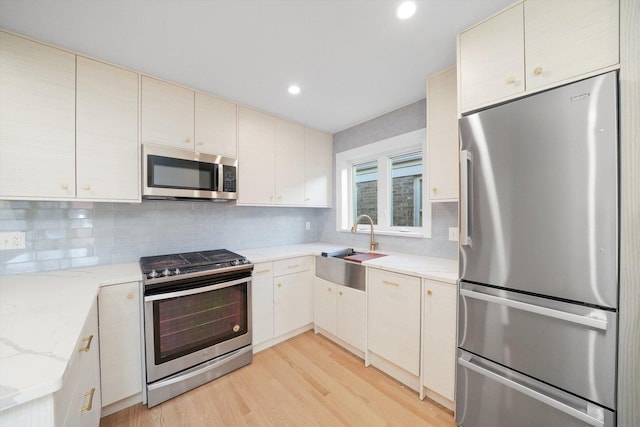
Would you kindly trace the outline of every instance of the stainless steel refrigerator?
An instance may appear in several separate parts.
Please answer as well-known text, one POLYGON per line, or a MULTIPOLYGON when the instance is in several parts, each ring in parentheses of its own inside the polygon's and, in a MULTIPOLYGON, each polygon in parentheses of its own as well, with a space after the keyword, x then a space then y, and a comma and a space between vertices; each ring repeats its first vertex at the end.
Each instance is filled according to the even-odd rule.
POLYGON ((528 427, 615 426, 618 286, 618 154, 617 73, 611 72, 464 116, 459 121, 461 142, 460 257, 455 421, 463 427, 528 427))

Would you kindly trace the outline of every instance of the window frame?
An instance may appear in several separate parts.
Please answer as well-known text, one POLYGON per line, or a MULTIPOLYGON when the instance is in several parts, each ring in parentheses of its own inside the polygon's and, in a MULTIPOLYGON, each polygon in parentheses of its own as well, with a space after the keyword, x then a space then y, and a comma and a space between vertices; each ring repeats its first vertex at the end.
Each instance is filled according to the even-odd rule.
MULTIPOLYGON (((336 178, 335 182, 336 200, 336 230, 340 232, 350 232, 353 221, 353 166, 375 160, 378 160, 378 198, 377 202, 378 216, 378 223, 374 227, 376 234, 408 237, 431 238, 431 205, 427 196, 427 163, 426 128, 417 130, 341 152, 336 154, 336 178), (391 157, 421 150, 422 156, 422 201, 423 223, 421 227, 391 226, 390 213, 391 206, 390 191, 392 187, 391 166, 391 157)), ((369 233, 369 224, 358 224, 358 233, 369 233)))

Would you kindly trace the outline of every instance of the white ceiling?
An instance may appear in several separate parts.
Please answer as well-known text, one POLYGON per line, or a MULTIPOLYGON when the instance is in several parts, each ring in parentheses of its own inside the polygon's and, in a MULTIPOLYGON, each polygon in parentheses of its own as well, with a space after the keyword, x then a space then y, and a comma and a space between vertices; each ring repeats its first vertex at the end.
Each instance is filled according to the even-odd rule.
POLYGON ((82 53, 217 95, 328 132, 336 132, 424 98, 425 76, 455 64, 455 34, 510 4, 515 0, 418 0, 416 15, 404 22, 395 17, 398 0, 57 0, 0 0, 0 27, 82 53), (286 87, 295 82, 303 89, 298 96, 289 95, 286 87))

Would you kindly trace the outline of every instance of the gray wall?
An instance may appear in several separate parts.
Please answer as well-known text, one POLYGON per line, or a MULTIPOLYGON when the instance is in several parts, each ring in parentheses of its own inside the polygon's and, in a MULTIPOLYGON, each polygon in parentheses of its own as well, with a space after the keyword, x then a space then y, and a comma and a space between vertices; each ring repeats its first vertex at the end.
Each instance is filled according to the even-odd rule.
MULTIPOLYGON (((409 132, 424 128, 426 124, 426 100, 422 100, 353 127, 334 134, 334 172, 335 170, 335 154, 341 152, 409 132)), ((457 243, 448 240, 448 228, 457 226, 458 203, 433 203, 432 208, 432 237, 427 239, 392 236, 376 236, 376 240, 380 243, 379 250, 449 258, 457 258, 457 243)), ((345 245, 345 246, 366 248, 368 244, 368 236, 336 231, 336 213, 335 209, 319 211, 320 240, 345 245)))
POLYGON ((136 262, 142 256, 220 248, 236 249, 313 242, 318 241, 318 209, 268 207, 245 207, 219 203, 198 202, 146 201, 139 204, 68 202, 0 201, 0 231, 26 231, 26 250, 0 251, 0 275, 125 262, 136 262), (305 231, 305 221, 311 222, 311 231, 305 231))

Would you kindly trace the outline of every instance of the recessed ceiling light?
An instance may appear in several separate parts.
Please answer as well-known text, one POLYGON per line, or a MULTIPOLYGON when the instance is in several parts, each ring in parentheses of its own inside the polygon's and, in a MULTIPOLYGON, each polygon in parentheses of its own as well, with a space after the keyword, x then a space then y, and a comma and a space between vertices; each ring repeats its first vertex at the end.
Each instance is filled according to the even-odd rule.
POLYGON ((288 92, 293 95, 295 95, 299 94, 301 90, 299 86, 295 85, 290 85, 288 89, 288 92))
POLYGON ((400 19, 407 19, 411 17, 415 14, 416 8, 416 4, 412 1, 406 1, 399 5, 397 9, 397 17, 400 19))

